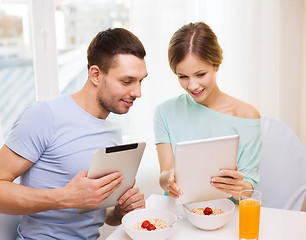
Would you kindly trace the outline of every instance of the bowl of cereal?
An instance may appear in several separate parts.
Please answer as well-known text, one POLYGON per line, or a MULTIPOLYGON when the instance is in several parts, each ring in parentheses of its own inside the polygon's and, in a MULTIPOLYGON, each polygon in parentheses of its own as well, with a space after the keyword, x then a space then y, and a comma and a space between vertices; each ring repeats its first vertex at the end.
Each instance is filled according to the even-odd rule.
POLYGON ((183 205, 183 209, 186 216, 189 221, 195 226, 201 229, 206 230, 214 230, 219 228, 226 224, 230 220, 235 208, 234 204, 231 200, 227 199, 219 199, 215 200, 200 202, 185 204, 183 205))
POLYGON ((173 223, 179 218, 173 213, 167 210, 159 209, 138 209, 140 210, 135 210, 125 215, 122 219, 122 225, 126 232, 132 239, 137 240, 154 240, 158 239, 161 240, 169 238, 172 233, 175 226, 169 227, 173 223))

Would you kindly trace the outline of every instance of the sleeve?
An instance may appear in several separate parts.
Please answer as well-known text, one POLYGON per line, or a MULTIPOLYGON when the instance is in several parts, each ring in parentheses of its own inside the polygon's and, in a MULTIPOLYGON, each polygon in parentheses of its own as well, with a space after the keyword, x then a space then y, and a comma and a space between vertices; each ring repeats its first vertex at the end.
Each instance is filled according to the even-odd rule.
POLYGON ((254 189, 255 189, 258 183, 259 179, 259 167, 262 155, 262 144, 260 130, 260 119, 259 122, 257 126, 248 127, 244 134, 245 139, 244 146, 242 146, 242 150, 239 157, 237 162, 238 164, 238 171, 244 174, 244 181, 247 181, 251 183, 254 189))
POLYGON ((53 125, 53 117, 50 109, 47 104, 42 102, 38 102, 29 108, 24 111, 18 118, 13 127, 8 137, 5 142, 6 146, 19 155, 34 163, 39 159, 42 154, 46 149, 50 143, 52 135, 53 125))
POLYGON ((158 105, 160 106, 157 106, 154 112, 154 128, 155 140, 155 144, 162 143, 170 143, 170 139, 168 126, 166 118, 166 116, 164 113, 163 109, 163 105, 158 105))

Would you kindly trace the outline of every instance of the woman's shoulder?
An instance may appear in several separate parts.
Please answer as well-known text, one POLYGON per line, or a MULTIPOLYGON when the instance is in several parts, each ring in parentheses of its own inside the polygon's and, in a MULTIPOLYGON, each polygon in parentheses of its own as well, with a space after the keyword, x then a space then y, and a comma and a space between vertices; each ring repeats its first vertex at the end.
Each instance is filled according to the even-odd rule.
POLYGON ((186 99, 186 94, 181 94, 181 95, 174 97, 168 99, 158 104, 157 107, 167 108, 168 107, 173 108, 171 107, 179 106, 183 103, 186 102, 187 98, 186 99))
POLYGON ((256 107, 250 104, 245 102, 238 99, 235 99, 234 102, 234 113, 236 117, 244 118, 249 119, 256 119, 260 118, 260 114, 256 107))

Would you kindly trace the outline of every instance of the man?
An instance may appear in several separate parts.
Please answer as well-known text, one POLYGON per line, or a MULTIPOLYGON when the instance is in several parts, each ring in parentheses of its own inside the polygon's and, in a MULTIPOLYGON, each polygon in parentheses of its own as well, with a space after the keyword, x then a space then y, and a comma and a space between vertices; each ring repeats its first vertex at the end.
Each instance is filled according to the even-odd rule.
POLYGON ((99 228, 105 222, 111 225, 119 225, 123 215, 132 210, 145 207, 144 196, 137 188, 130 188, 119 200, 119 204, 109 211, 104 209, 78 214, 78 208, 94 208, 114 192, 124 178, 119 171, 97 179, 87 179, 87 173, 93 152, 99 148, 121 144, 121 132, 117 126, 106 119, 110 112, 121 114, 127 113, 132 105, 135 99, 141 97, 141 82, 147 76, 147 72, 144 58, 146 53, 139 39, 126 29, 116 28, 100 32, 92 41, 88 49, 88 79, 81 90, 75 94, 62 96, 43 102, 38 102, 24 112, 17 121, 4 145, 0 150, 0 213, 23 215, 18 228, 19 239, 97 239, 99 235, 99 228), (21 175, 21 186, 12 182, 21 175))

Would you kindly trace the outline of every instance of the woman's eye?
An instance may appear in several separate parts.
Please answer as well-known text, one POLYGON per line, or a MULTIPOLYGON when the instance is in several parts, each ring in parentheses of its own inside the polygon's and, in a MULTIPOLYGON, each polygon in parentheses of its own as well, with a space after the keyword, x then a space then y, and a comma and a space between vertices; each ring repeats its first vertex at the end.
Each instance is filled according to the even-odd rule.
POLYGON ((187 76, 179 76, 179 79, 187 78, 187 76))
POLYGON ((205 76, 207 74, 205 73, 201 73, 196 76, 200 77, 205 76))

